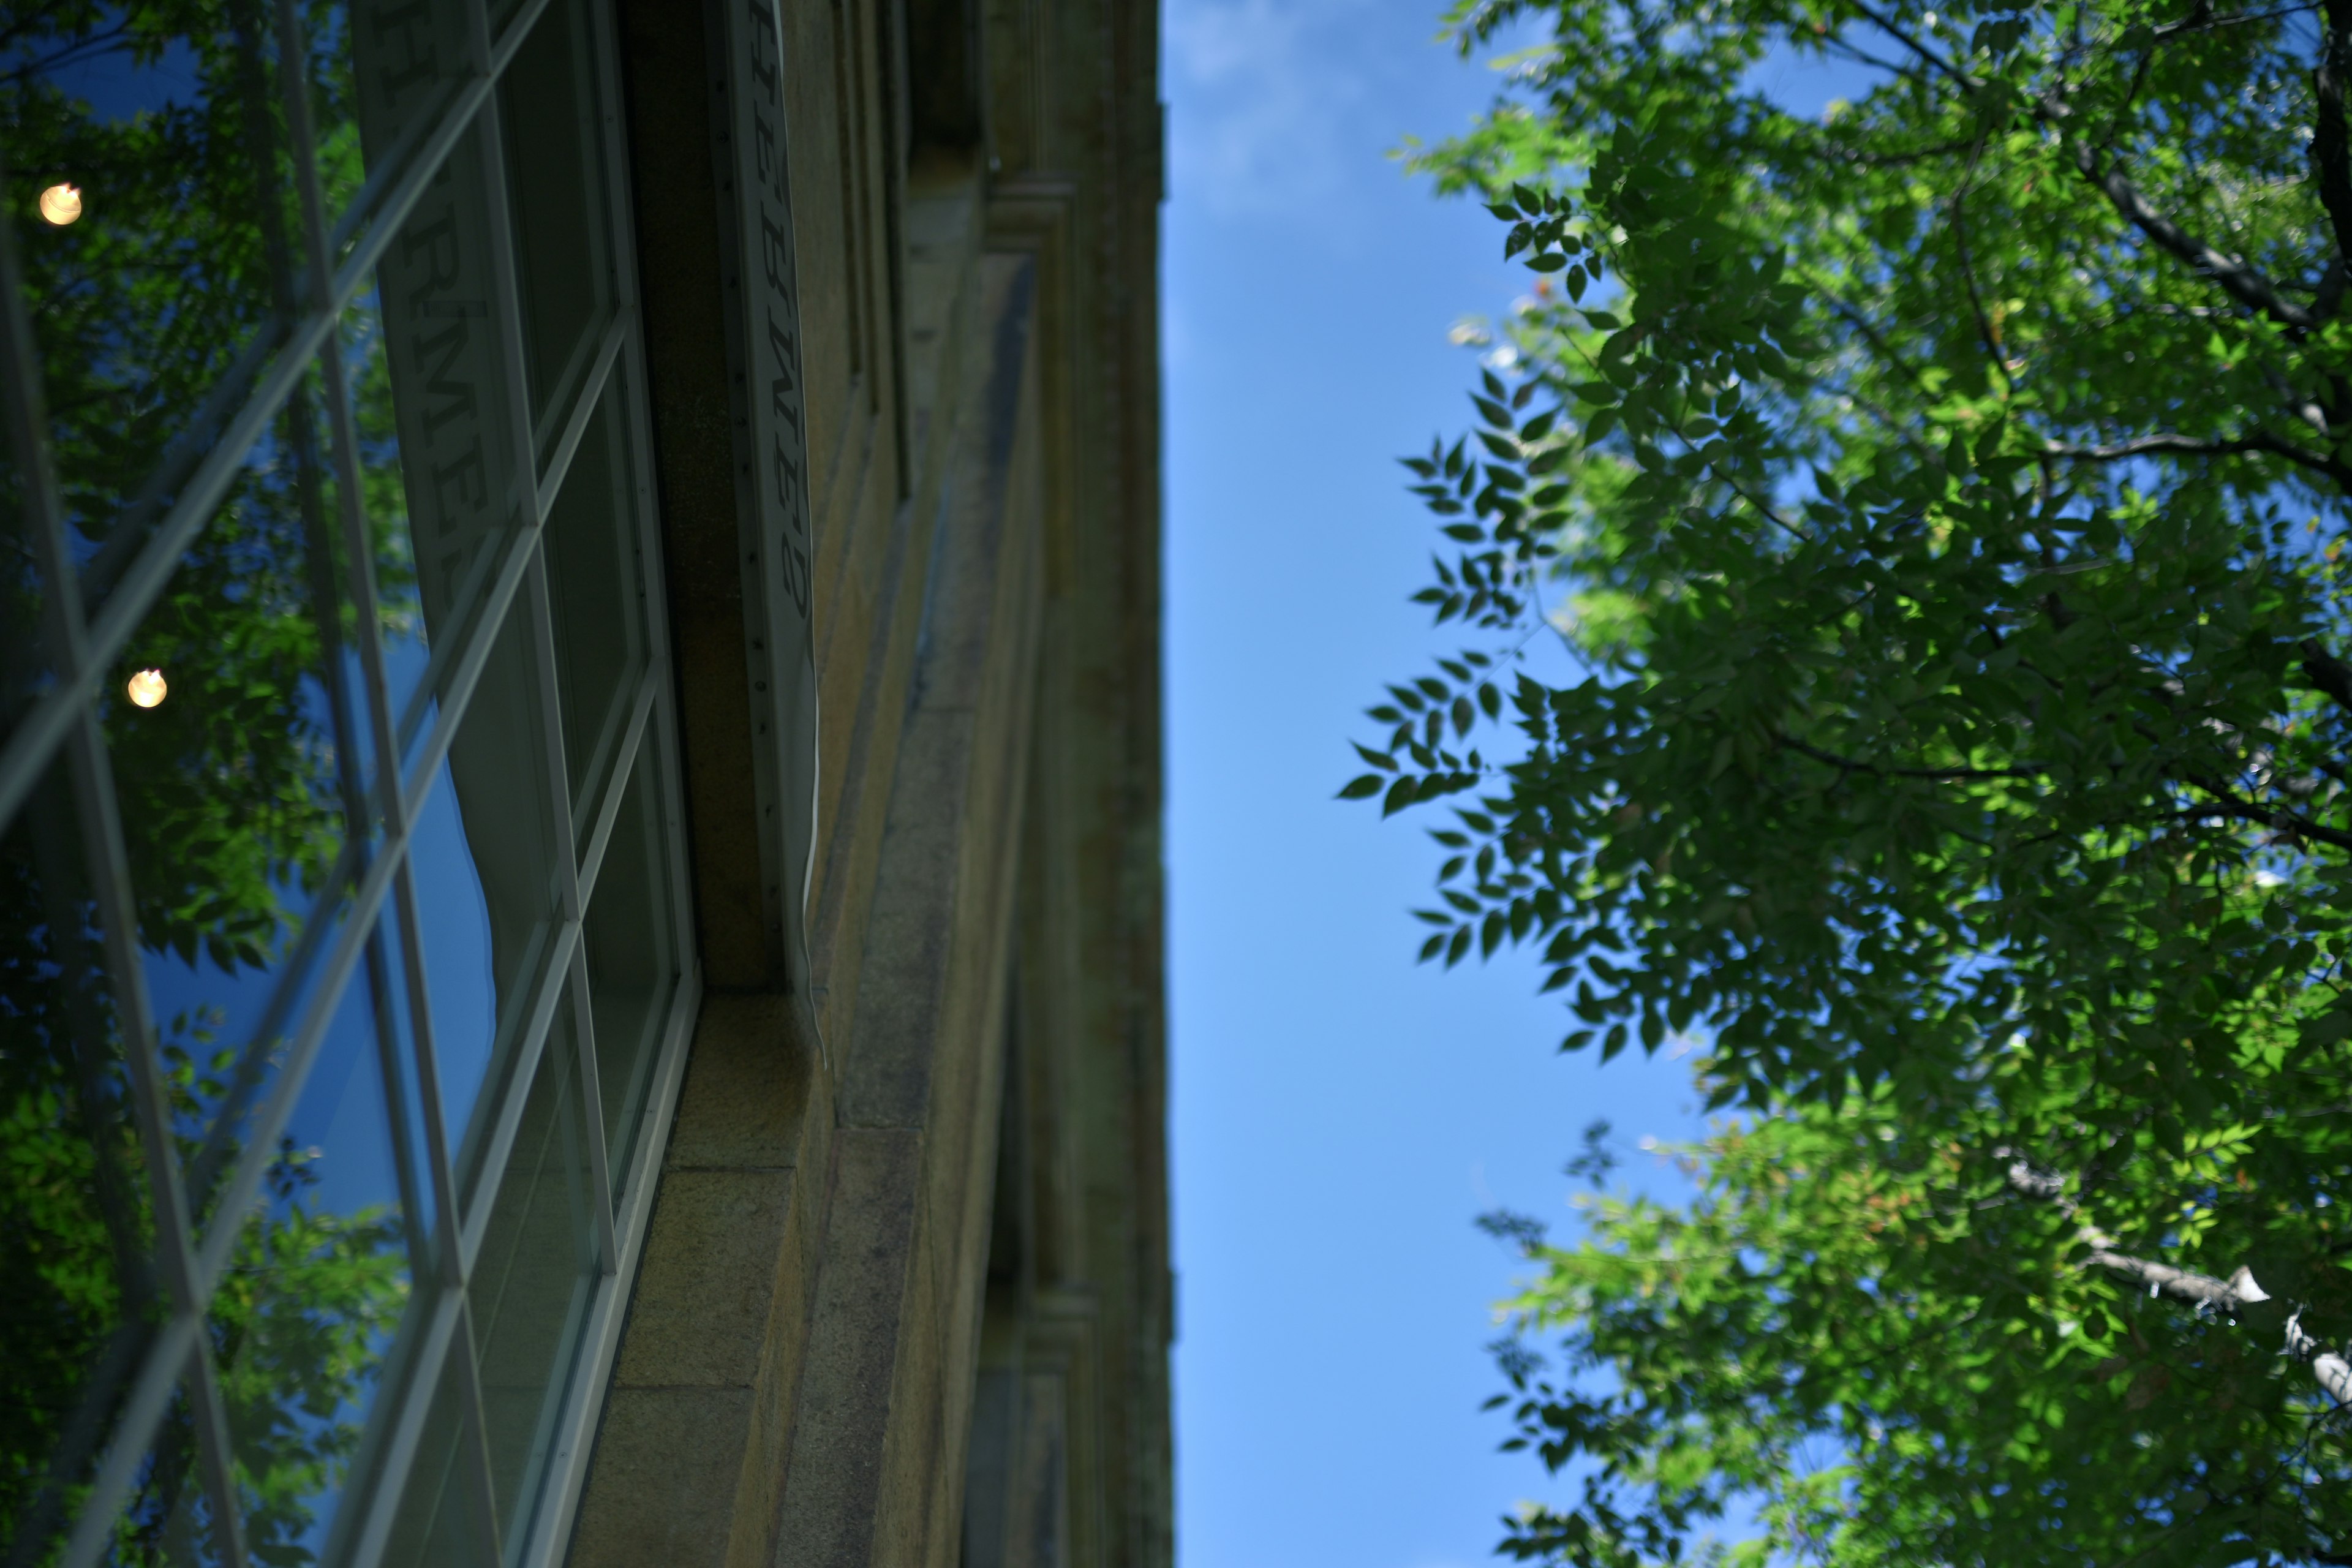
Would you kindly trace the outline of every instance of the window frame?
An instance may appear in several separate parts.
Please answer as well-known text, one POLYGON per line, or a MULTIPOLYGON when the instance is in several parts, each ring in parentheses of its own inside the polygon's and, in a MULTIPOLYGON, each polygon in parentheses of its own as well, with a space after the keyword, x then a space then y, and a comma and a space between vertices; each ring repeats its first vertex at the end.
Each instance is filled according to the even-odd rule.
POLYGON ((158 1230, 155 1260, 169 1306, 121 1404, 58 1561, 68 1568, 102 1562, 140 1465, 178 1392, 187 1394, 221 1560, 247 1562, 207 1312, 284 1128, 379 921, 394 922, 412 1024, 396 1045, 421 1088, 427 1156, 418 1175, 432 1237, 346 1485, 336 1501, 319 1560, 345 1568, 373 1568, 384 1552, 432 1397, 448 1366, 459 1369, 479 1557, 515 1568, 547 1568, 565 1549, 650 1210, 702 987, 688 875, 681 773, 614 15, 609 0, 524 0, 494 33, 489 0, 462 0, 469 58, 430 118, 393 149, 331 232, 310 125, 300 14, 293 0, 270 0, 279 54, 274 67, 299 192, 310 298, 271 317, 245 353, 264 356, 255 381, 94 616, 86 616, 47 449, 38 369, 9 218, 0 219, 0 430, 24 475, 24 526, 44 595, 39 641, 54 674, 0 743, 0 829, 20 816, 37 781, 61 759, 70 765, 87 881, 93 889, 158 1230), (499 543, 484 612, 465 629, 435 721, 410 749, 398 746, 381 619, 370 574, 356 570, 343 592, 355 609, 361 711, 378 771, 360 789, 377 843, 318 969, 280 973, 275 991, 309 990, 286 1030, 285 1067, 267 1088, 206 1223, 194 1222, 173 1138, 107 742, 99 720, 103 681, 235 480, 239 465, 315 366, 327 391, 327 467, 336 484, 345 553, 364 561, 368 527, 339 323, 374 283, 377 263, 469 129, 488 201, 488 246, 508 416, 522 483, 520 525, 499 543), (533 970, 513 1065, 467 1113, 488 1131, 482 1169, 501 1171, 538 1062, 568 993, 580 1122, 593 1177, 598 1275, 556 1418, 546 1429, 535 1499, 515 1510, 523 1530, 503 1541, 493 1511, 467 1287, 493 1205, 487 1188, 466 1213, 454 1165, 463 1128, 441 1128, 413 834, 495 639, 513 616, 524 617, 546 739, 543 789, 559 845, 553 951, 533 970), (541 475, 526 381, 521 292, 499 84, 524 42, 555 4, 576 4, 589 34, 615 299, 541 475), (646 652, 616 745, 574 815, 561 721, 544 524, 616 376, 641 569, 646 652), (654 768, 676 983, 660 1024, 627 1168, 613 1180, 600 1106, 583 921, 633 777, 654 768))

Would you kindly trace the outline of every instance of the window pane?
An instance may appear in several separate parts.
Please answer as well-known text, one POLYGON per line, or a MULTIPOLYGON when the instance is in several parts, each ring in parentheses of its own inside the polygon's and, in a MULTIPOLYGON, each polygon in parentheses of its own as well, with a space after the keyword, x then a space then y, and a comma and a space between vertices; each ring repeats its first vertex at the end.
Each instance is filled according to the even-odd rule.
MULTIPOLYGON (((225 1405, 238 1527, 254 1563, 314 1563, 392 1520, 384 1563, 482 1565, 528 1533, 602 1275, 588 1146, 600 1121, 625 1164, 677 973, 667 814, 651 741, 634 763, 621 743, 649 664, 645 474, 630 459, 637 390, 590 376, 619 309, 600 42, 587 0, 551 0, 496 89, 502 146, 446 117, 468 79, 467 0, 298 0, 312 142, 297 149, 280 90, 276 0, 223 0, 206 7, 50 6, 0 30, 1 195, 26 282, 71 563, 94 614, 136 580, 157 595, 97 691, 135 901, 139 977, 153 1003, 171 1150, 200 1235, 227 1256, 215 1293, 167 1331, 202 1337, 225 1405), (480 1241, 446 1358, 423 1366, 434 1201, 409 957, 421 964, 460 1207, 480 1241), (305 275, 297 156, 317 162, 335 266, 368 246, 373 269, 335 325, 346 381, 285 356, 321 281, 305 275), (357 895, 387 842, 372 772, 381 763, 427 787, 407 847, 423 918, 422 952, 403 955, 394 903, 359 915, 357 895), (612 833, 586 929, 557 922, 564 789, 584 841, 604 802, 612 833), (523 533, 534 484, 570 427, 580 432, 540 539, 523 533), (541 627, 512 592, 530 547, 545 549, 552 622, 541 627), (158 589, 146 550, 173 515, 205 520, 158 589), (360 494, 339 493, 336 405, 354 416, 360 494), (380 637, 393 684, 388 715, 371 710, 364 653, 380 637), (576 934, 590 988, 557 1001, 555 960, 576 934), (521 320, 501 321, 495 262, 510 237, 521 320), (602 1095, 585 1099, 581 1050, 593 1020, 602 1095), (456 138, 422 186, 424 144, 444 128, 456 138), (384 199, 399 181, 422 194, 394 226, 384 199), (362 565, 377 589, 373 625, 359 613, 362 565), (379 717, 392 721, 398 756, 377 756, 379 717)), ((159 1403, 170 1371, 142 1367, 168 1327, 151 1261, 155 1226, 68 781, 55 768, 0 835, 0 1520, 11 1560, 45 1561, 74 1522, 104 1454, 142 1455, 129 1496, 89 1520, 125 1563, 224 1561, 227 1522, 212 1517, 184 1388, 150 1431, 114 1429, 139 1379, 159 1403)), ((0 735, 51 679, 37 633, 45 600, 23 529, 22 452, 0 459, 0 735)))
POLYGON ((113 1562, 128 1568, 207 1568, 228 1561, 204 1482, 189 1390, 184 1380, 136 1473, 131 1500, 115 1521, 113 1562))
POLYGON ((646 1082, 677 980, 668 847, 656 744, 642 744, 595 880, 584 930, 600 1094, 611 1173, 616 1191, 625 1175, 639 1129, 646 1082))
POLYGON ((92 605, 103 600, 253 388, 257 374, 283 338, 299 248, 268 7, 247 0, 220 7, 61 6, 24 13, 0 48, 0 122, 9 126, 7 198, 45 387, 50 442, 75 554, 92 605))
MULTIPOLYGON (((48 586, 38 563, 41 554, 26 511, 26 467, 7 439, 5 424, 0 424, 0 742, 4 742, 35 700, 52 684, 55 669, 46 645, 48 586)), ((11 390, 0 384, 0 420, 6 419, 11 390)), ((9 376, 4 363, 0 363, 0 379, 9 376)), ((10 245, 10 237, 0 234, 0 245, 10 245)))
POLYGON ((307 385, 240 466, 230 494, 188 551, 100 692, 151 989, 194 1204, 200 1214, 235 1156, 244 1123, 266 1095, 340 933, 374 828, 356 847, 348 841, 352 809, 365 812, 366 722, 350 637, 356 629, 341 587, 334 488, 325 474, 307 385))
POLYGON ((5 1391, 6 1419, 0 1421, 0 1512, 24 1544, 67 1530, 150 1342, 163 1305, 151 1258, 154 1232, 146 1164, 133 1122, 113 991, 106 973, 94 902, 86 882, 69 773, 61 762, 35 788, 23 812, 0 838, 0 1388, 5 1391))
POLYGON ((547 521, 545 536, 567 766, 575 808, 575 830, 584 841, 593 784, 608 774, 646 660, 645 576, 637 517, 637 490, 628 457, 627 392, 616 372, 590 422, 547 521))
POLYGON ((577 1047, 566 1009, 560 1015, 537 1067, 518 1132, 498 1187, 468 1289, 502 1538, 511 1543, 528 1530, 535 1491, 565 1395, 598 1271, 592 1205, 602 1202, 590 1179, 574 1062, 577 1047))
POLYGON ((465 1135, 457 1159, 462 1192, 469 1194, 490 1117, 476 1112, 488 1081, 501 1080, 518 1050, 548 962, 556 905, 556 846, 539 691, 529 658, 527 619, 517 616, 499 635, 454 745, 415 826, 414 852, 445 1113, 453 1141, 465 1135))
POLYGON ((614 297, 604 170, 588 27, 578 0, 553 0, 516 53, 500 91, 527 349, 526 360, 538 447, 542 461, 552 447, 589 367, 614 297))
MULTIPOLYGON (((210 1308, 210 1325, 227 1418, 248 1548, 258 1561, 280 1565, 317 1561, 378 1392, 381 1370, 407 1308, 415 1264, 407 1218, 417 1197, 413 1171, 402 1171, 385 1082, 390 1053, 376 1046, 377 1005, 370 977, 347 990, 334 1037, 367 1047, 322 1054, 307 1080, 269 1167, 257 1211, 247 1217, 210 1308)), ((402 1124, 414 1121, 413 1106, 400 1106, 402 1124)))
POLYGON ((305 8, 315 148, 331 226, 353 238, 371 224, 386 188, 413 165, 427 134, 445 119, 469 68, 463 0, 354 0, 347 5, 310 2, 305 8))
POLYGON ((493 1568, 480 1546, 487 1524, 476 1513, 475 1466, 479 1460, 478 1436, 465 1420, 462 1390, 467 1344, 461 1337, 451 1343, 424 1421, 382 1562, 388 1568, 493 1568))
POLYGON ((376 542, 375 571, 403 747, 410 748, 426 733, 450 692, 457 656, 480 626, 499 549, 523 517, 496 300, 478 136, 468 132, 382 258, 372 289, 355 301, 341 328, 365 473, 363 487, 376 542))

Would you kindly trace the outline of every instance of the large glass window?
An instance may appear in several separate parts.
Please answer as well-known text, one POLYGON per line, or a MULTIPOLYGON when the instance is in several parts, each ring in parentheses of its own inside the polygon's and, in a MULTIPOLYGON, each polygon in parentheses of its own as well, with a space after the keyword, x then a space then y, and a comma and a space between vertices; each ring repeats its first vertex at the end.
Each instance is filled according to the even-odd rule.
POLYGON ((609 14, 593 0, 0 0, 0 1565, 533 1565, 560 1553, 694 1003, 675 754, 609 14))

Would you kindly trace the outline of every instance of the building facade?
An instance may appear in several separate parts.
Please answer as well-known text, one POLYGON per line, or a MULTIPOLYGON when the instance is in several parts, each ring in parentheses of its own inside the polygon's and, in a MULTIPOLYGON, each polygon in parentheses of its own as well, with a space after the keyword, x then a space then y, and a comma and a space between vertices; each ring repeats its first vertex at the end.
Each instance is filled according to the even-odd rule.
POLYGON ((1166 1565, 1171 1557, 1159 840, 1156 16, 1135 0, 162 0, 89 8, 7 0, 0 34, 0 1563, 37 1563, 1166 1565))

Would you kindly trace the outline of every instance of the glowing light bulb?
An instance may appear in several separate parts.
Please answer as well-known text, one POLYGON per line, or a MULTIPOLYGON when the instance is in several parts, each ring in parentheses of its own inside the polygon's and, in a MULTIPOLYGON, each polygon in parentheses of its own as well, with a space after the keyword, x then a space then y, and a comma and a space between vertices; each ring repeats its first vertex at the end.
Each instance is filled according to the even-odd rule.
POLYGON ((82 216, 83 205, 81 194, 78 187, 68 183, 62 183, 42 191, 38 199, 38 210, 45 220, 53 226, 61 226, 71 225, 82 216))
POLYGON ((127 683, 127 695, 135 705, 143 709, 152 709, 164 700, 169 687, 160 669, 149 668, 135 673, 127 683))

